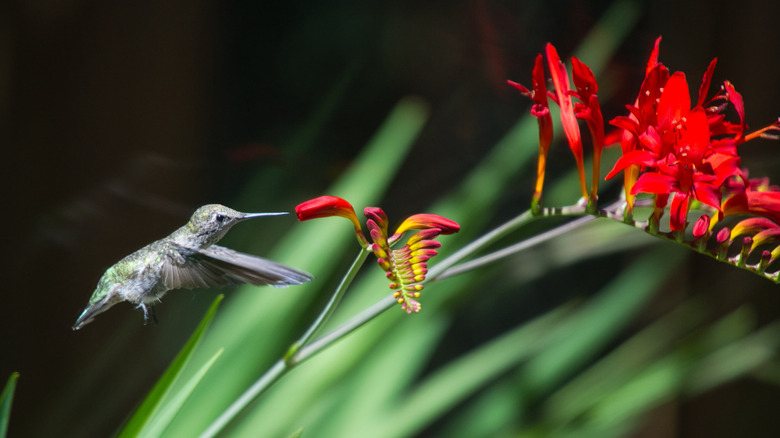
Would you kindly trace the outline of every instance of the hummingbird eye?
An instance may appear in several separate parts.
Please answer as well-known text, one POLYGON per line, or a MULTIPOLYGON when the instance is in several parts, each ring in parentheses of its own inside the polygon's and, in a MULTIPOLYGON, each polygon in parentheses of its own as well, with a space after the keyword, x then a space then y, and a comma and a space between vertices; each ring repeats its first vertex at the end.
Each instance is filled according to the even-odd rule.
POLYGON ((226 219, 226 216, 221 214, 217 214, 215 217, 216 220, 221 223, 222 222, 226 219))

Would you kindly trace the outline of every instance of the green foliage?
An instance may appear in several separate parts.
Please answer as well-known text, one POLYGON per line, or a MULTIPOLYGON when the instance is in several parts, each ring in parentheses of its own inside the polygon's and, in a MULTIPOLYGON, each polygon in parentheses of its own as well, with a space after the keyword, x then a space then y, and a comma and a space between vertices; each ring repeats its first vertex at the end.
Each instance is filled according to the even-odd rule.
POLYGON ((4 438, 6 436, 10 419, 11 409, 16 383, 20 374, 15 372, 10 375, 10 376, 0 396, 0 438, 4 438))
POLYGON ((171 392, 171 388, 181 377, 194 352, 200 343, 216 313, 219 303, 223 300, 223 295, 218 295, 187 342, 124 427, 119 435, 121 437, 150 436, 160 436, 170 422, 177 414, 191 392, 221 354, 221 349, 201 366, 182 386, 175 394, 171 392))
MULTIPOLYGON (((749 307, 721 313, 700 296, 685 296, 663 308, 655 301, 659 295, 686 282, 679 278, 688 250, 668 242, 660 243, 631 227, 607 219, 594 220, 482 268, 425 284, 422 313, 410 316, 394 306, 291 369, 289 365, 305 345, 295 345, 329 299, 357 248, 350 224, 339 217, 298 224, 287 235, 273 235, 278 247, 267 257, 314 273, 313 283, 281 291, 243 287, 233 292, 217 314, 222 295, 215 300, 193 334, 121 431, 120 436, 304 436, 375 437, 444 436, 448 437, 503 436, 523 437, 622 436, 631 433, 651 410, 671 400, 687 400, 732 380, 763 370, 766 379, 779 383, 775 354, 780 343, 780 322, 763 325, 749 307)), ((517 189, 518 174, 533 168, 537 137, 536 120, 525 116, 507 131, 461 181, 424 210, 459 221, 462 232, 441 238, 443 245, 432 267, 487 232, 507 214, 506 198, 517 189)), ((316 194, 270 193, 293 203, 324 193, 349 199, 359 213, 363 207, 381 205, 398 179, 414 184, 413 149, 429 118, 429 107, 418 98, 406 98, 397 103, 372 138, 333 185, 316 194)), ((316 339, 385 304, 388 295, 387 282, 371 256, 350 287, 323 329, 313 333, 316 339)), ((638 16, 634 2, 616 2, 578 52, 598 75, 638 16)), ((518 223, 495 236, 474 257, 553 229, 559 223, 523 216, 521 207, 510 207, 518 223)), ((302 152, 311 147, 350 80, 346 74, 288 147, 302 152)), ((544 204, 563 205, 575 201, 577 173, 573 170, 547 182, 544 204)), ((235 201, 244 205, 283 178, 276 170, 256 175, 235 201)), ((0 437, 6 431, 16 377, 14 373, 2 394, 0 437)))
MULTIPOLYGON (((621 436, 636 426, 644 413, 673 397, 691 397, 750 371, 767 362, 775 345, 775 325, 754 332, 755 318, 743 309, 707 324, 709 310, 702 300, 692 299, 676 305, 646 327, 631 331, 636 318, 668 284, 687 252, 669 244, 648 249, 651 240, 632 229, 610 221, 596 221, 507 259, 507 268, 489 267, 426 286, 423 312, 411 318, 396 308, 382 314, 287 373, 284 354, 308 322, 307 303, 330 294, 338 259, 355 248, 350 226, 338 218, 302 224, 282 239, 273 258, 311 270, 317 277, 314 283, 276 297, 270 307, 265 296, 239 292, 223 310, 195 358, 202 367, 174 390, 171 402, 179 416, 168 415, 167 433, 189 437, 201 433, 236 400, 243 414, 207 433, 208 437, 221 430, 225 436, 299 436, 304 429, 317 436, 368 436, 385 437, 428 436, 431 429, 439 436, 621 436), (437 355, 465 317, 480 306, 482 293, 495 299, 512 294, 534 297, 535 280, 557 276, 583 260, 641 248, 644 255, 620 266, 598 271, 605 279, 593 294, 563 299, 540 316, 512 318, 512 325, 440 363, 437 355), (227 360, 213 363, 223 350, 227 360), (244 391, 260 384, 263 391, 244 391), (190 403, 173 402, 191 396, 190 403), (267 388, 267 377, 277 383, 267 388)), ((536 125, 526 117, 506 134, 479 164, 429 210, 461 222, 460 246, 477 237, 486 226, 519 168, 529 167, 536 150, 518 145, 535 144, 536 125)), ((426 108, 416 100, 403 100, 337 184, 322 192, 347 198, 357 209, 376 204, 391 183, 426 119, 426 108)), ((359 276, 326 328, 334 329, 375 303, 387 284, 374 266, 368 276, 359 276)), ((600 28, 618 40, 634 15, 629 3, 618 3, 600 28)), ((615 46, 603 44, 603 34, 597 34, 582 47, 594 71, 598 72, 615 46)), ((565 203, 576 175, 564 175, 546 191, 552 203, 565 203)), ((490 243, 513 241, 513 227, 490 243)), ((444 240, 443 257, 458 246, 444 240)))

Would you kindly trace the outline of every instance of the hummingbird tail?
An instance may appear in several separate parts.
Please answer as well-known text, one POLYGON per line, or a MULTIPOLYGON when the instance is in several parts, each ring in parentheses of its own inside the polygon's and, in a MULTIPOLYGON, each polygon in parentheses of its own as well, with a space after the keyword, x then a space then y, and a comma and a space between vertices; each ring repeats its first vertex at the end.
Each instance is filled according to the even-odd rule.
POLYGON ((117 303, 123 300, 116 295, 112 295, 95 302, 90 301, 90 302, 76 321, 72 327, 73 331, 81 329, 85 325, 89 323, 98 315, 104 312, 117 303))

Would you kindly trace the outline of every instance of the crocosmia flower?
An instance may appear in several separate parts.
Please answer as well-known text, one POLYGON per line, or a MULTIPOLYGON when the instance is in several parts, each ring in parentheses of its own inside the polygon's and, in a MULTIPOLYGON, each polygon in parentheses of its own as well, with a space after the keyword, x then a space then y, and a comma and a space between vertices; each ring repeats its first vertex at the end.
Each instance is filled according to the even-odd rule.
POLYGON ((606 140, 602 113, 597 95, 598 85, 590 68, 577 58, 572 58, 572 73, 575 89, 571 89, 568 73, 554 46, 548 43, 544 48, 551 79, 555 89, 553 93, 547 92, 544 71, 544 58, 541 53, 537 56, 533 71, 533 86, 531 90, 513 81, 507 83, 534 101, 531 112, 538 119, 540 148, 536 183, 531 209, 536 213, 541 211, 540 203, 548 151, 553 135, 552 123, 548 103, 548 97, 558 104, 560 111, 561 124, 577 166, 582 197, 588 200, 589 211, 595 211, 598 194, 599 173, 601 153, 606 140), (593 165, 593 176, 590 193, 588 192, 584 168, 583 145, 578 119, 585 120, 591 133, 594 154, 593 165), (572 97, 577 98, 580 102, 573 102, 572 97))
POLYGON ((436 239, 440 235, 454 234, 461 228, 456 222, 435 214, 414 214, 401 223, 391 236, 388 231, 388 219, 382 208, 370 207, 364 208, 364 214, 367 219, 366 224, 370 237, 370 243, 364 236, 351 204, 340 198, 329 196, 323 196, 303 203, 296 207, 296 212, 300 221, 331 216, 345 217, 353 222, 359 241, 363 247, 372 251, 376 257, 379 267, 384 270, 394 298, 408 314, 419 312, 421 308, 419 300, 428 269, 427 264, 428 260, 436 255, 441 245, 436 239), (395 248, 407 233, 416 230, 401 247, 395 248))
POLYGON ((544 62, 542 54, 537 55, 532 75, 532 83, 534 87, 530 90, 518 83, 511 81, 507 81, 509 85, 520 91, 524 95, 531 98, 534 103, 531 108, 531 114, 537 118, 539 135, 539 154, 537 170, 537 175, 532 203, 532 209, 537 210, 540 208, 540 204, 542 193, 548 152, 553 136, 553 131, 552 118, 550 114, 544 71, 544 62))
POLYGON ((420 312, 421 306, 419 299, 427 272, 427 261, 436 255, 441 244, 433 239, 442 234, 451 234, 459 231, 459 225, 453 221, 437 215, 429 214, 420 214, 409 217, 397 228, 392 236, 388 237, 387 217, 380 208, 366 208, 364 212, 367 219, 366 225, 373 242, 370 247, 376 256, 378 265, 384 270, 390 282, 389 287, 394 291, 393 296, 407 313, 420 312), (420 230, 412 235, 402 247, 392 250, 391 245, 401 239, 406 232, 412 230, 420 230))
MULTIPOLYGON (((745 180, 739 165, 736 146, 755 136, 744 136, 744 111, 742 99, 730 83, 725 82, 721 92, 707 102, 706 95, 712 81, 716 60, 709 64, 699 88, 696 104, 692 107, 688 83, 683 72, 676 72, 670 75, 665 67, 657 61, 659 37, 651 55, 644 83, 634 106, 628 107, 630 114, 613 119, 611 124, 623 130, 623 154, 607 177, 609 179, 621 171, 640 171, 639 177, 626 178, 626 190, 631 196, 641 193, 655 194, 655 212, 651 220, 657 220, 670 199, 670 229, 680 232, 687 227, 686 217, 694 202, 706 205, 722 214, 723 202, 732 194, 726 187, 736 179, 745 180), (739 124, 725 120, 724 112, 729 104, 735 108, 739 118, 739 124)), ((759 136, 778 127, 774 124, 759 131, 759 136)))

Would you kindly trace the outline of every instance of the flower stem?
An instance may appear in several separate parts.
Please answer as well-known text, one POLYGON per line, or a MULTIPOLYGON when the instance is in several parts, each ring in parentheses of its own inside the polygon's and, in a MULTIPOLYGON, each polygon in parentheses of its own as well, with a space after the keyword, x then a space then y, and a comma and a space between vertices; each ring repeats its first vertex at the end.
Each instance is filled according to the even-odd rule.
MULTIPOLYGON (((362 326, 393 306, 396 302, 392 296, 387 296, 330 332, 310 343, 311 339, 329 319, 349 286, 371 251, 365 247, 360 252, 334 292, 330 300, 317 318, 307 330, 290 348, 283 358, 279 360, 254 383, 219 416, 199 437, 204 438, 215 436, 248 405, 255 400, 292 368, 315 355, 362 326)), ((453 276, 504 257, 581 225, 596 218, 592 216, 584 217, 530 239, 524 241, 497 252, 453 268, 454 265, 538 217, 529 210, 496 228, 447 257, 430 270, 426 282, 453 276)), ((560 216, 582 214, 582 207, 573 207, 542 212, 541 216, 560 216)))
POLYGON ((596 219, 596 216, 585 216, 532 237, 478 258, 447 269, 431 279, 431 281, 440 280, 464 273, 478 268, 517 253, 547 240, 565 233, 588 223, 596 219))
POLYGON ((429 270, 426 282, 434 280, 445 271, 462 260, 468 257, 525 224, 531 222, 536 216, 529 210, 528 210, 477 239, 444 259, 438 263, 429 270))
POLYGON ((326 323, 333 313, 343 297, 348 287, 367 258, 371 251, 368 247, 364 247, 357 256, 337 287, 330 299, 317 318, 302 336, 294 344, 288 352, 286 356, 289 360, 295 360, 295 357, 297 349, 306 345, 322 326, 326 323))
MULTIPOLYGON (((290 370, 298 364, 323 348, 325 346, 315 349, 313 353, 302 354, 310 351, 303 348, 328 320, 335 310, 358 271, 371 252, 369 248, 362 248, 357 256, 337 287, 326 305, 315 320, 302 336, 292 344, 283 358, 277 361, 256 381, 224 411, 201 433, 200 438, 214 437, 248 405, 255 400, 290 370)), ((325 344, 328 345, 339 338, 325 344)), ((327 334, 323 339, 328 338, 327 334)))

